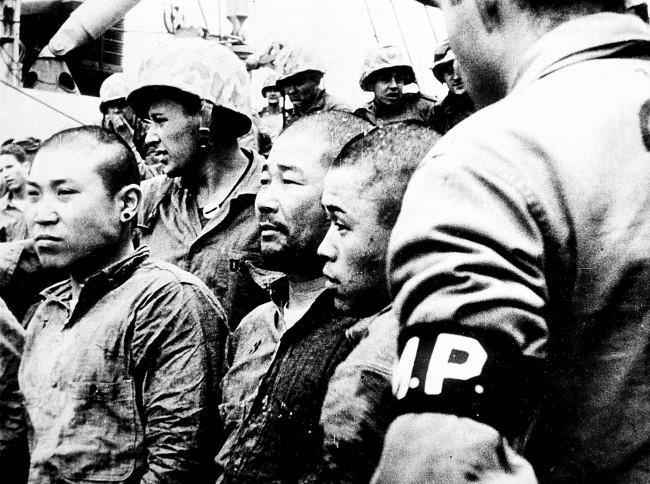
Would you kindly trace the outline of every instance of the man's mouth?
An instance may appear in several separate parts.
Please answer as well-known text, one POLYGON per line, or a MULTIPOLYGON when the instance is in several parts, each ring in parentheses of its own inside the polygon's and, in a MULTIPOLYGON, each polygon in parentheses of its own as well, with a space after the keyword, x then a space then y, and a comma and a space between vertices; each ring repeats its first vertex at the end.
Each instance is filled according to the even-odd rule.
POLYGON ((262 236, 267 235, 278 233, 286 233, 286 228, 282 225, 266 221, 259 224, 262 236))
POLYGON ((61 238, 50 235, 45 234, 41 234, 34 237, 34 241, 36 246, 40 248, 46 248, 48 247, 62 244, 64 242, 61 238))
POLYGON ((326 280, 325 284, 327 288, 331 288, 336 287, 340 285, 340 281, 338 279, 331 275, 327 273, 324 268, 323 272, 323 276, 324 276, 326 280))

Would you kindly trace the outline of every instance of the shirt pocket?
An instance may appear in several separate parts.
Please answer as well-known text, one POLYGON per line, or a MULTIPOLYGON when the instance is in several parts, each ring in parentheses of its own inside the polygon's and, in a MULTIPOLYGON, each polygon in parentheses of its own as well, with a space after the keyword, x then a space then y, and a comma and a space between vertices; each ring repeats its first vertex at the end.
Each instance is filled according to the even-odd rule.
POLYGON ((71 417, 63 428, 59 447, 60 471, 65 478, 75 482, 118 482, 127 479, 134 471, 139 448, 138 441, 138 421, 135 400, 135 392, 132 380, 127 379, 117 382, 71 382, 69 389, 71 417))
POLYGON ((208 283, 212 288, 228 316, 231 330, 237 327, 242 317, 260 304, 267 301, 268 297, 264 288, 259 287, 250 275, 247 263, 259 263, 259 254, 231 249, 217 254, 213 254, 209 261, 213 275, 212 284, 208 283))

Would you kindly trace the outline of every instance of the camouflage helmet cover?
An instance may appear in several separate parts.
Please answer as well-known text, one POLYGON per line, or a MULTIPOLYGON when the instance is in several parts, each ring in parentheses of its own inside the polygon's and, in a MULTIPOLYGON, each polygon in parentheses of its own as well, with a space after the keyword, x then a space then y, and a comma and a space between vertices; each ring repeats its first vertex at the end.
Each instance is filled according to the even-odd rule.
POLYGON ((309 72, 317 73, 322 76, 325 72, 323 65, 318 61, 314 55, 300 48, 286 46, 276 55, 275 66, 278 75, 277 84, 281 88, 285 82, 291 78, 297 75, 309 72))
POLYGON ((170 88, 209 102, 220 109, 220 115, 232 116, 232 123, 239 135, 246 134, 251 128, 249 89, 249 80, 243 62, 229 49, 215 42, 197 38, 175 38, 167 48, 160 50, 141 64, 133 87, 126 100, 141 116, 152 102, 157 88, 170 88))
POLYGON ((454 62, 456 58, 451 48, 448 40, 447 40, 439 44, 434 53, 434 63, 431 69, 435 77, 439 82, 444 84, 444 79, 443 74, 449 64, 454 62))
POLYGON ((262 86, 261 91, 262 96, 266 96, 267 91, 278 91, 280 90, 277 85, 277 81, 278 77, 276 73, 272 72, 264 79, 262 86))
POLYGON ((370 51, 366 57, 363 66, 359 84, 364 91, 372 91, 376 80, 376 75, 381 71, 391 69, 401 70, 405 76, 405 84, 415 83, 416 79, 414 71, 405 54, 402 50, 395 46, 381 46, 370 51))
POLYGON ((99 93, 100 103, 100 111, 105 112, 106 107, 106 103, 108 103, 120 100, 125 100, 129 92, 129 87, 124 75, 121 73, 114 73, 106 78, 101 85, 99 93))

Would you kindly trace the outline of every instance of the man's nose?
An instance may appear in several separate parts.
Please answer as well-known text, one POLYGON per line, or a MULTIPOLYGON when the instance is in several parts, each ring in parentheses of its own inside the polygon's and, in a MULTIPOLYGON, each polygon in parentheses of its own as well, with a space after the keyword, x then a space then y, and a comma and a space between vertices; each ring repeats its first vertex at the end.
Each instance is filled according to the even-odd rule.
POLYGON ((158 132, 157 128, 153 124, 149 124, 146 128, 144 142, 145 145, 155 145, 161 142, 158 132))
POLYGON ((332 243, 333 231, 333 225, 330 224, 330 226, 323 239, 317 249, 317 254, 322 257, 326 258, 327 260, 331 261, 335 260, 336 256, 336 250, 334 244, 332 243))
POLYGON ((49 225, 57 223, 59 219, 56 212, 48 203, 44 202, 39 202, 34 204, 27 209, 27 218, 32 219, 34 224, 43 225, 49 225))
POLYGON ((267 214, 276 213, 279 209, 279 205, 273 189, 271 185, 267 185, 258 192, 256 199, 256 208, 260 214, 267 214))

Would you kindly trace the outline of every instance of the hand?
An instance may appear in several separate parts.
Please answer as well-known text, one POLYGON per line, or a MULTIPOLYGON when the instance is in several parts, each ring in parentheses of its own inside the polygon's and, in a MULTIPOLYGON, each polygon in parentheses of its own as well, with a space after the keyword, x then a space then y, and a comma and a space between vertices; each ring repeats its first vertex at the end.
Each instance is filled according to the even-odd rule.
POLYGON ((451 415, 431 413, 401 415, 392 423, 387 433, 380 463, 371 482, 373 484, 405 484, 438 483, 451 484, 473 482, 488 484, 536 484, 537 480, 530 463, 511 449, 507 442, 496 430, 491 427, 467 418, 461 418, 451 415))

